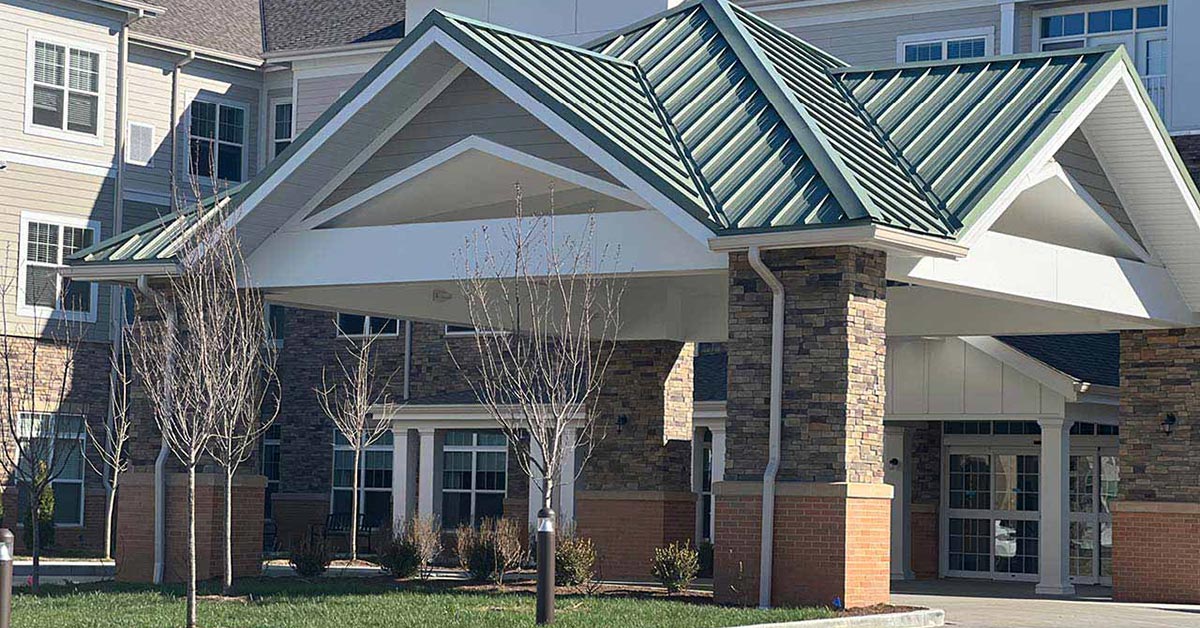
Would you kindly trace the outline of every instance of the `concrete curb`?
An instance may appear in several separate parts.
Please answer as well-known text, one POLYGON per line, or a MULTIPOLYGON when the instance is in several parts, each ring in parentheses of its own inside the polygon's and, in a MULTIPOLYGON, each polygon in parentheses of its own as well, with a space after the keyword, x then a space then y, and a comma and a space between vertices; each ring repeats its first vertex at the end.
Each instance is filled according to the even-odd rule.
POLYGON ((944 611, 935 609, 917 611, 814 620, 751 625, 739 628, 931 628, 944 626, 944 611))

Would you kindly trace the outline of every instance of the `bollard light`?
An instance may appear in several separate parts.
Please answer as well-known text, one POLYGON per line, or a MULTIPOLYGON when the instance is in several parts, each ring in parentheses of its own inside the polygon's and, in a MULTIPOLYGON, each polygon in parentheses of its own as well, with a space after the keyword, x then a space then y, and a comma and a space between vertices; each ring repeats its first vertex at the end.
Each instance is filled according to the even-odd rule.
POLYGON ((554 620, 555 590, 555 512, 551 509, 544 508, 538 511, 537 520, 536 549, 537 575, 536 624, 551 624, 554 620))
POLYGON ((13 551, 15 543, 15 537, 9 529, 0 529, 0 628, 11 628, 12 593, 13 583, 13 551))

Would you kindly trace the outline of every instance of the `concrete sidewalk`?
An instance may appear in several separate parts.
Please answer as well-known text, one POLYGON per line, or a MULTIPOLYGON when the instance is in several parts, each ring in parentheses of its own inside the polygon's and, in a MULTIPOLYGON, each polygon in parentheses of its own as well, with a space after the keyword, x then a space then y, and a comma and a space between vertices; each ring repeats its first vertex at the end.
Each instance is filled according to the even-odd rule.
POLYGON ((1057 598, 1034 595, 1034 584, 957 580, 892 582, 892 604, 942 608, 945 612, 945 625, 971 628, 1200 628, 1200 605, 1150 604, 1115 603, 1111 599, 1111 589, 1105 587, 1077 586, 1077 595, 1070 598, 1057 598))

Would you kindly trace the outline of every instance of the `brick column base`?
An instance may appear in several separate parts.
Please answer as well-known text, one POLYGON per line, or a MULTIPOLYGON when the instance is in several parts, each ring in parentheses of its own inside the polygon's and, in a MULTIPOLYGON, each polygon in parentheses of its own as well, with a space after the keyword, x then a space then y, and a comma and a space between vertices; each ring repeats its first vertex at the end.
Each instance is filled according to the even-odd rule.
POLYGON ((580 491, 576 497, 576 524, 579 534, 592 540, 596 547, 599 566, 598 575, 606 579, 649 579, 654 549, 675 542, 690 542, 695 533, 695 495, 688 492, 654 491, 580 491))
MULTIPOLYGON (((832 605, 837 598, 847 609, 889 602, 890 585, 890 519, 891 487, 883 484, 819 483, 784 482, 777 484, 774 535, 772 606, 832 605)), ((761 482, 722 482, 716 484, 716 539, 714 575, 714 594, 719 603, 754 605, 758 603, 761 526, 761 482)))
MULTIPOLYGON (((118 493, 118 520, 116 544, 116 580, 126 582, 152 582, 154 573, 154 474, 150 472, 131 472, 122 477, 118 493)), ((235 578, 261 574, 264 491, 266 480, 263 476, 240 475, 234 478, 233 525, 233 569, 235 578)), ((198 581, 219 578, 223 569, 224 476, 219 474, 196 474, 196 552, 198 581)), ((166 500, 166 560, 164 577, 166 582, 182 582, 187 575, 187 475, 173 471, 167 475, 166 500)))
POLYGON ((1200 604, 1200 503, 1122 502, 1113 503, 1113 596, 1116 601, 1200 604))
MULTIPOLYGON (((938 532, 939 520, 936 504, 910 504, 910 521, 911 563, 910 567, 915 577, 919 579, 936 579, 939 574, 939 537, 938 532)), ((897 535, 903 531, 896 531, 897 535)))

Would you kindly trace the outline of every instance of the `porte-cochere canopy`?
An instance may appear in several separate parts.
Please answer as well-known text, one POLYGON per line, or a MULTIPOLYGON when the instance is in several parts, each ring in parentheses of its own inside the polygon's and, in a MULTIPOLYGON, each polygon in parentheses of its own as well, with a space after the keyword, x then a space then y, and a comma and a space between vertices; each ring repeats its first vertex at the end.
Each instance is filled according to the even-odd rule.
MULTIPOLYGON (((849 244, 889 251, 889 334, 975 334, 1078 331, 1191 324, 1200 303, 1200 214, 1196 193, 1123 48, 1111 48, 880 67, 852 67, 725 0, 694 0, 580 48, 434 11, 255 179, 221 196, 99 243, 75 256, 69 274, 77 278, 123 280, 169 271, 194 221, 215 215, 237 226, 256 281, 280 302, 462 322, 464 315, 453 303, 429 304, 429 290, 453 289, 451 251, 473 228, 511 217, 511 182, 521 180, 527 190, 556 189, 563 215, 595 210, 600 236, 620 244, 636 277, 630 294, 673 298, 679 312, 716 311, 708 320, 631 327, 637 337, 722 339, 727 250, 849 244)), ((661 302, 641 313, 662 317, 661 302)))

